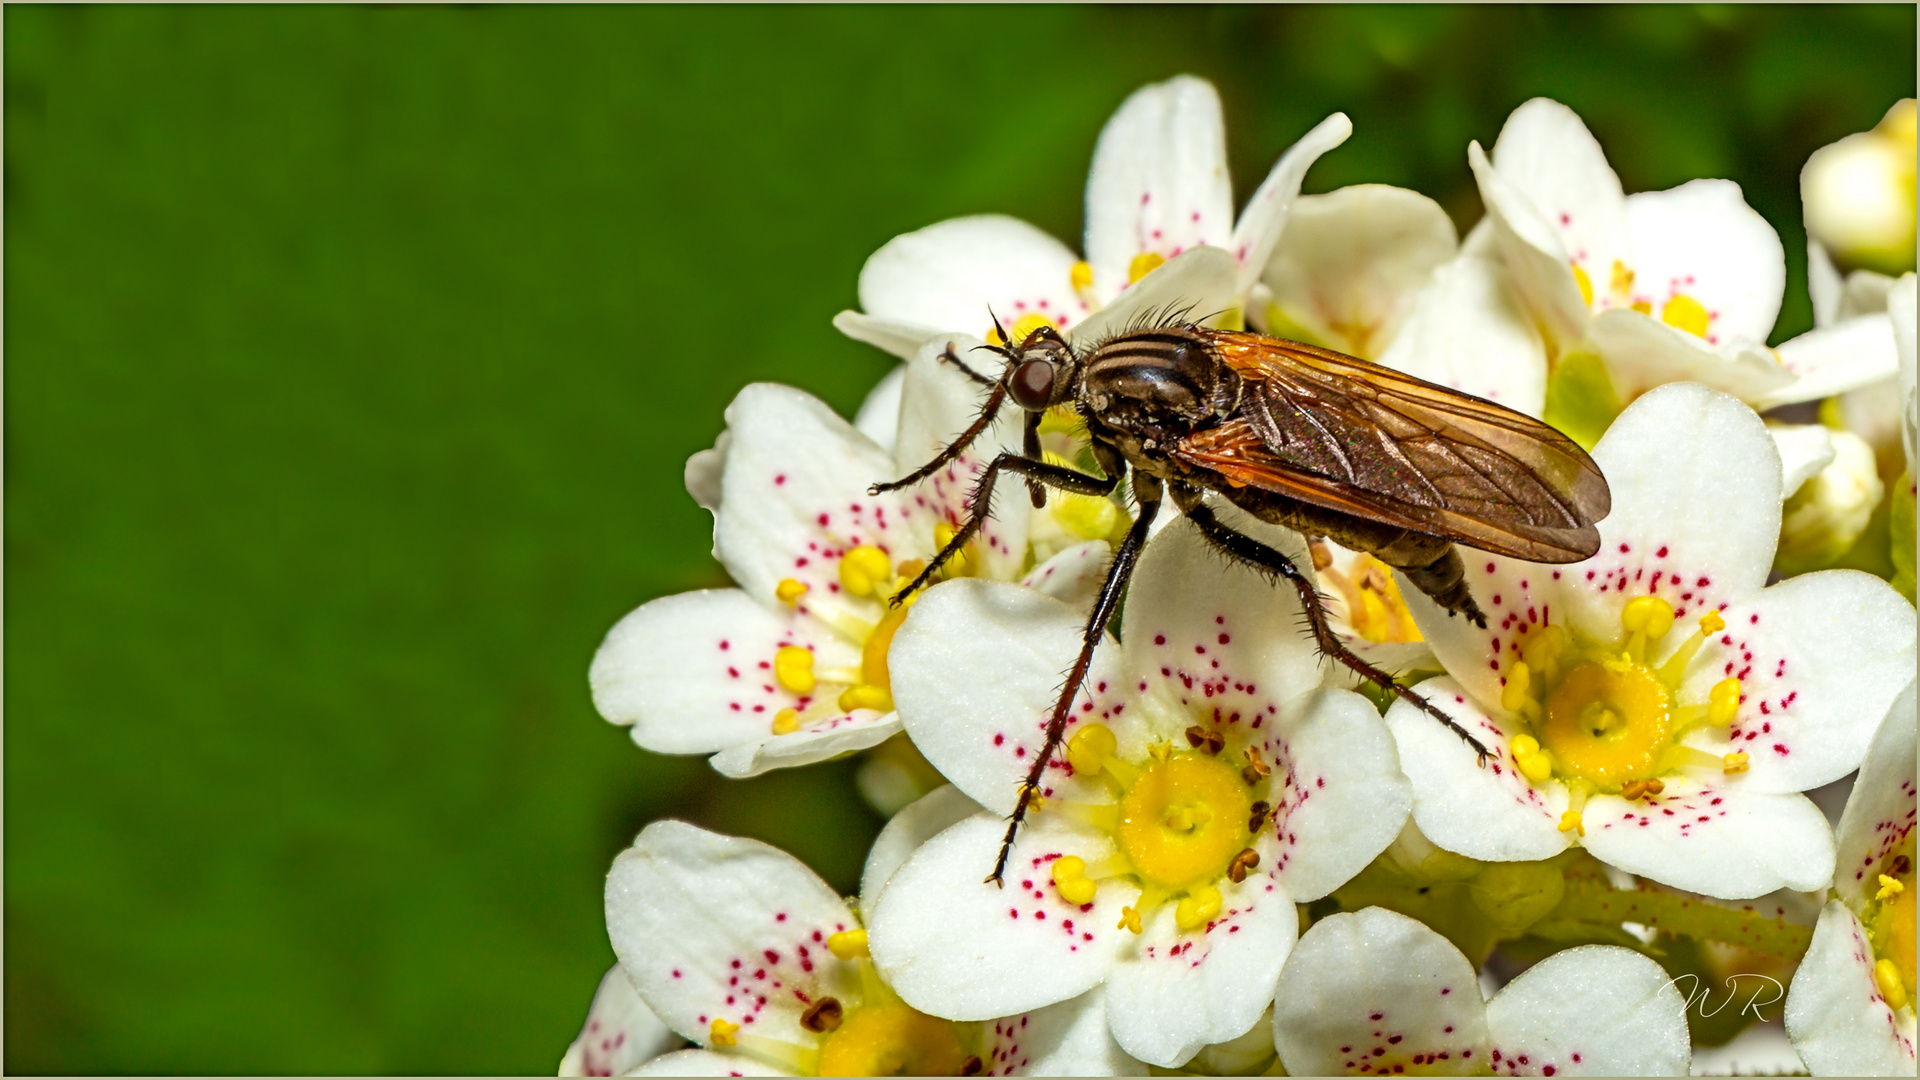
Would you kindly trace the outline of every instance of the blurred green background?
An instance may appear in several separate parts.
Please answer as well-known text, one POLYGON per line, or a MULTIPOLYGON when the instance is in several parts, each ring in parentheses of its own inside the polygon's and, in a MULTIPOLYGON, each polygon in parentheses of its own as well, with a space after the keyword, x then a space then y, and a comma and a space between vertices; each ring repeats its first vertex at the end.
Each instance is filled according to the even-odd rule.
POLYGON ((878 820, 854 795, 849 762, 729 784, 699 761, 645 755, 590 708, 585 667, 603 631, 646 598, 725 581, 708 554, 710 519, 681 490, 681 462, 717 435, 725 402, 750 379, 792 381, 849 413, 890 362, 831 331, 865 256, 893 235, 956 214, 1002 210, 1076 239, 1086 163, 1101 122, 1132 88, 1184 71, 1213 78, 1225 99, 1236 191, 1249 192, 1281 149, 1331 110, 1349 112, 1357 134, 1312 170, 1308 191, 1376 180, 1432 193, 1466 226, 1479 215, 1464 152, 1530 95, 1556 96, 1588 119, 1631 191, 1729 176, 1783 235, 1791 276, 1776 341, 1810 326, 1796 175, 1813 148, 1873 123, 1915 84, 1913 7, 802 8, 12 7, 5 9, 6 1072, 541 1073, 555 1065, 608 963, 599 887, 608 861, 647 820, 671 814, 785 845, 848 891, 878 820))

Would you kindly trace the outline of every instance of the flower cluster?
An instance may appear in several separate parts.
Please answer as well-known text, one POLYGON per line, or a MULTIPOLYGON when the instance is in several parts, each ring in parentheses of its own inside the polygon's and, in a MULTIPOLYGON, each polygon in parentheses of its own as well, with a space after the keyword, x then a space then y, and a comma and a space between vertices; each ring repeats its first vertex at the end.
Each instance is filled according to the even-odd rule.
POLYGON ((608 874, 605 914, 616 957, 560 1072, 571 1075, 1031 1075, 1487 1073, 1681 1075, 1756 1019, 1780 1035, 1779 1065, 1823 1074, 1915 1072, 1915 779, 1913 102, 1806 166, 1816 329, 1769 347, 1787 276, 1780 238, 1724 179, 1626 195, 1593 134, 1562 104, 1538 99, 1516 109, 1491 150, 1464 148, 1486 214, 1464 238, 1431 198, 1379 184, 1301 196, 1306 171, 1353 132, 1336 113, 1287 150, 1236 216, 1213 87, 1185 76, 1135 92, 1101 132, 1088 181, 1084 256, 1033 226, 999 215, 949 220, 894 239, 868 260, 840 329, 903 359, 850 423, 801 390, 764 383, 740 391, 716 445, 686 463, 688 492, 714 515, 714 553, 736 586, 651 600, 615 625, 590 666, 595 706, 651 752, 704 755, 728 778, 864 752, 917 762, 850 898, 777 849, 669 820, 649 824, 608 874), (1020 389, 1005 355, 1044 327, 1081 349, 1172 312, 1222 330, 1262 332, 1350 354, 1546 421, 1589 450, 1612 495, 1590 558, 1550 565, 1458 547, 1482 624, 1454 616, 1382 557, 1256 519, 1222 500, 1147 524, 1125 486, 1054 492, 991 464, 1006 454, 1101 477, 1104 465, 1079 412, 993 409, 1020 389), (1316 585, 1335 638, 1427 703, 1383 692, 1321 653, 1298 592, 1220 551, 1221 526, 1284 556, 1316 585), (1771 1017, 1757 998, 1729 1016, 1689 991, 1745 976, 1788 985, 1771 1017), (1101 592, 1118 557, 1132 581, 1070 697, 1061 681, 1116 599, 1101 592), (1856 775, 1836 827, 1816 803, 1856 775))

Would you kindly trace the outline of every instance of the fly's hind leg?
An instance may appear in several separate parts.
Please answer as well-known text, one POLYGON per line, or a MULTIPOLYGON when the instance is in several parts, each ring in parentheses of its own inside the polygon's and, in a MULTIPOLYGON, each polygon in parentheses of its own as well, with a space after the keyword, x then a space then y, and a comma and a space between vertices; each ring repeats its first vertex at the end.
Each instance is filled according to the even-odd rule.
POLYGON ((1286 555, 1225 525, 1203 501, 1203 490, 1180 482, 1171 487, 1174 501, 1213 547, 1234 560, 1287 580, 1297 591, 1315 641, 1322 653, 1336 660, 1377 685, 1411 703, 1461 737, 1473 749, 1483 767, 1490 751, 1452 718, 1408 687, 1353 653, 1330 628, 1319 594, 1310 579, 1286 555))

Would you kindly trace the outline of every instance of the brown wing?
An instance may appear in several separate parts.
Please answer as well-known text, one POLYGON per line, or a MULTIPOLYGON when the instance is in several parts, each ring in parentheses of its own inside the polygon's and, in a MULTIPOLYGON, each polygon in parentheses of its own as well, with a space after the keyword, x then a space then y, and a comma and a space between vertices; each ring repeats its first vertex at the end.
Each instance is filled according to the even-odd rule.
POLYGON ((1610 496, 1605 480, 1589 456, 1561 432, 1515 411, 1366 361, 1306 345, 1244 333, 1202 331, 1218 356, 1243 377, 1242 405, 1235 419, 1191 436, 1169 449, 1176 459, 1219 473, 1232 483, 1273 491, 1307 503, 1449 538, 1494 553, 1541 562, 1575 562, 1597 552, 1599 540, 1594 524, 1610 511, 1610 496))

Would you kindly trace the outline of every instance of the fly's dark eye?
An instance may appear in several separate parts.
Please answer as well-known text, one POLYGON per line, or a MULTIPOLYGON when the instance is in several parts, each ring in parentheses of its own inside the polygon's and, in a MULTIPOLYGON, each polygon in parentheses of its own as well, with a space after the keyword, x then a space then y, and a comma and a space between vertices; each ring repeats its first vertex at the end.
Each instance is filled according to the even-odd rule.
POLYGON ((1042 411, 1050 405, 1055 377, 1053 363, 1045 360, 1030 360, 1019 365, 1015 370, 1011 379, 1010 392, 1017 404, 1029 411, 1042 411))

